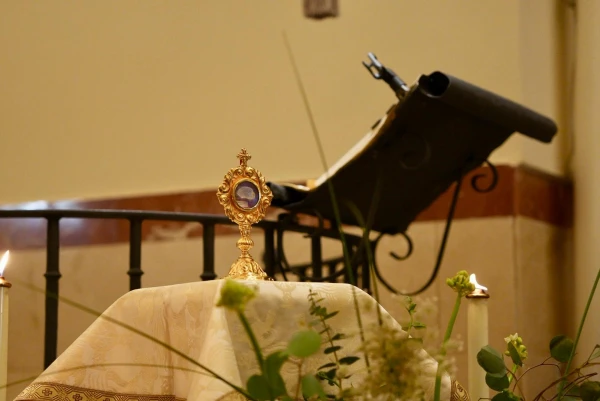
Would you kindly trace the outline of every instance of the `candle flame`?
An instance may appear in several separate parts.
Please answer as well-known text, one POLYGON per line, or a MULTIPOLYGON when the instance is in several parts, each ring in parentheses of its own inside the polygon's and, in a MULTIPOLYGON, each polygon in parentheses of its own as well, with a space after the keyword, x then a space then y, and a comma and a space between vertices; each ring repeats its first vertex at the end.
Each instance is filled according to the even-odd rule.
POLYGON ((475 285, 475 288, 478 289, 482 290, 487 291, 487 287, 481 285, 477 282, 475 274, 471 274, 470 277, 470 282, 475 285))
POLYGON ((5 268, 8 262, 9 256, 10 251, 6 251, 0 260, 0 277, 3 277, 4 271, 5 268))

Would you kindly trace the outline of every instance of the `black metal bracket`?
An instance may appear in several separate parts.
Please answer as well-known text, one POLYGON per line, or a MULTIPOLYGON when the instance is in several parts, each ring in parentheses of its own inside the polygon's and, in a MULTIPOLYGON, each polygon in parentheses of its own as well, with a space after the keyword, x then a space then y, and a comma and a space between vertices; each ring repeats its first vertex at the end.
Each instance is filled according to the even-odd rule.
POLYGON ((410 88, 400 77, 389 68, 382 65, 373 53, 368 53, 369 63, 363 61, 363 64, 369 72, 375 79, 382 80, 387 83, 399 99, 404 98, 410 88))

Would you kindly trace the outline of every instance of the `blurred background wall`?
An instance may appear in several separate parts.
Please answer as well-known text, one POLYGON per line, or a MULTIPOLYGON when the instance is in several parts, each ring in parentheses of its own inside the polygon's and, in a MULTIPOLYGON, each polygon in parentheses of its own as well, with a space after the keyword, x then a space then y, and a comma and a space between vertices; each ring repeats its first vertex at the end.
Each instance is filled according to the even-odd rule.
MULTIPOLYGON (((0 5, 0 206, 7 208, 70 207, 80 201, 159 196, 166 194, 214 190, 243 146, 254 156, 252 162, 270 181, 300 181, 321 175, 323 169, 285 49, 282 32, 287 34, 305 84, 329 165, 343 155, 396 100, 385 84, 373 80, 361 64, 370 51, 408 82, 438 69, 526 105, 558 121, 559 134, 549 146, 515 135, 492 155, 492 162, 520 171, 533 168, 547 185, 569 188, 574 177, 577 191, 574 249, 571 223, 513 212, 500 216, 467 216, 455 221, 440 277, 444 278, 463 268, 478 273, 481 282, 491 287, 491 343, 500 348, 506 335, 518 331, 531 346, 532 359, 543 357, 549 338, 574 326, 584 303, 597 266, 594 245, 598 223, 593 171, 597 163, 594 133, 599 117, 593 112, 600 83, 597 77, 600 34, 592 22, 600 7, 594 0, 571 2, 556 0, 423 1, 340 0, 340 17, 316 22, 303 17, 301 1, 143 1, 139 0, 91 2, 4 0, 0 5)), ((127 244, 93 242, 64 249, 61 255, 61 294, 101 311, 127 290, 127 244)), ((174 227, 169 236, 147 238, 143 248, 144 287, 197 280, 201 269, 201 240, 187 235, 186 227, 174 227)), ((11 303, 9 381, 37 375, 42 369, 43 296, 15 286, 11 303)), ((416 245, 414 256, 402 264, 387 257, 388 250, 402 252, 400 240, 390 239, 381 245, 380 265, 391 282, 400 289, 414 289, 425 281, 434 263, 443 227, 443 217, 418 220, 408 230, 416 245)), ((0 232, 3 246, 16 249, 6 275, 43 286, 44 249, 25 245, 16 231, 0 232)), ((64 350, 94 319, 66 306, 60 306, 59 351, 64 350)), ((432 318, 433 327, 446 327, 448 293, 441 279, 423 297, 435 299, 439 310, 432 318)), ((236 253, 234 236, 218 237, 217 260, 220 275, 225 274, 236 253)), ((537 191, 529 198, 532 208, 550 201, 553 213, 573 207, 568 200, 556 201, 551 192, 537 191)), ((309 261, 308 242, 296 237, 288 247, 296 261, 309 261)), ((381 303, 401 320, 400 302, 384 292, 381 303)), ((458 352, 459 379, 466 384, 466 352, 458 352)), ((466 313, 457 322, 457 335, 466 340, 466 313)), ((597 342, 597 331, 585 336, 588 345, 597 342)), ((9 389, 13 397, 26 385, 26 381, 9 389)), ((334 242, 325 249, 330 255, 339 252, 334 242)), ((172 210, 199 211, 174 203, 172 210)), ((256 238, 258 256, 262 243, 256 238)))

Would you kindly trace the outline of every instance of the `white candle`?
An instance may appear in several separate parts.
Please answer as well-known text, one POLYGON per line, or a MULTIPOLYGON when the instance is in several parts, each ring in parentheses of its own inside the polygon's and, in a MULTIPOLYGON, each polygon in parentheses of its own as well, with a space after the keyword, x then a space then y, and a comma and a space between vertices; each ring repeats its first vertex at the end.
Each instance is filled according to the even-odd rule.
POLYGON ((470 399, 473 401, 477 401, 481 398, 490 398, 489 389, 485 381, 486 372, 477 364, 477 354, 482 347, 488 345, 488 302, 489 296, 486 292, 487 288, 482 286, 477 283, 475 274, 470 275, 470 282, 476 285, 476 289, 467 295, 468 303, 468 331, 467 335, 468 349, 468 384, 470 399))
POLYGON ((0 260, 0 388, 0 401, 6 401, 7 397, 7 381, 8 359, 8 322, 9 312, 8 305, 9 299, 8 295, 11 284, 4 279, 4 270, 8 261, 9 251, 6 251, 0 260))

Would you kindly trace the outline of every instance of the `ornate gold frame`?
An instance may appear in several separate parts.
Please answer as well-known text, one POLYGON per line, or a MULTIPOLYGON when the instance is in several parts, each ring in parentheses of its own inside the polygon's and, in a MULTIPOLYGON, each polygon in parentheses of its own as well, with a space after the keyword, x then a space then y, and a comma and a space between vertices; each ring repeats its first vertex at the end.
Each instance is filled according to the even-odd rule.
POLYGON ((252 225, 257 223, 265 216, 273 196, 271 190, 266 184, 266 180, 260 172, 246 164, 252 157, 243 148, 237 156, 240 161, 240 165, 229 170, 226 174, 222 183, 218 188, 217 195, 220 204, 224 207, 225 213, 234 223, 238 224, 241 236, 237 243, 237 247, 241 250, 241 254, 232 265, 227 277, 238 279, 261 280, 269 280, 265 272, 253 259, 249 252, 254 243, 250 236, 252 225), (240 200, 236 198, 236 192, 239 185, 245 182, 249 183, 248 187, 255 191, 257 196, 256 203, 249 207, 244 207, 239 204, 240 200))

